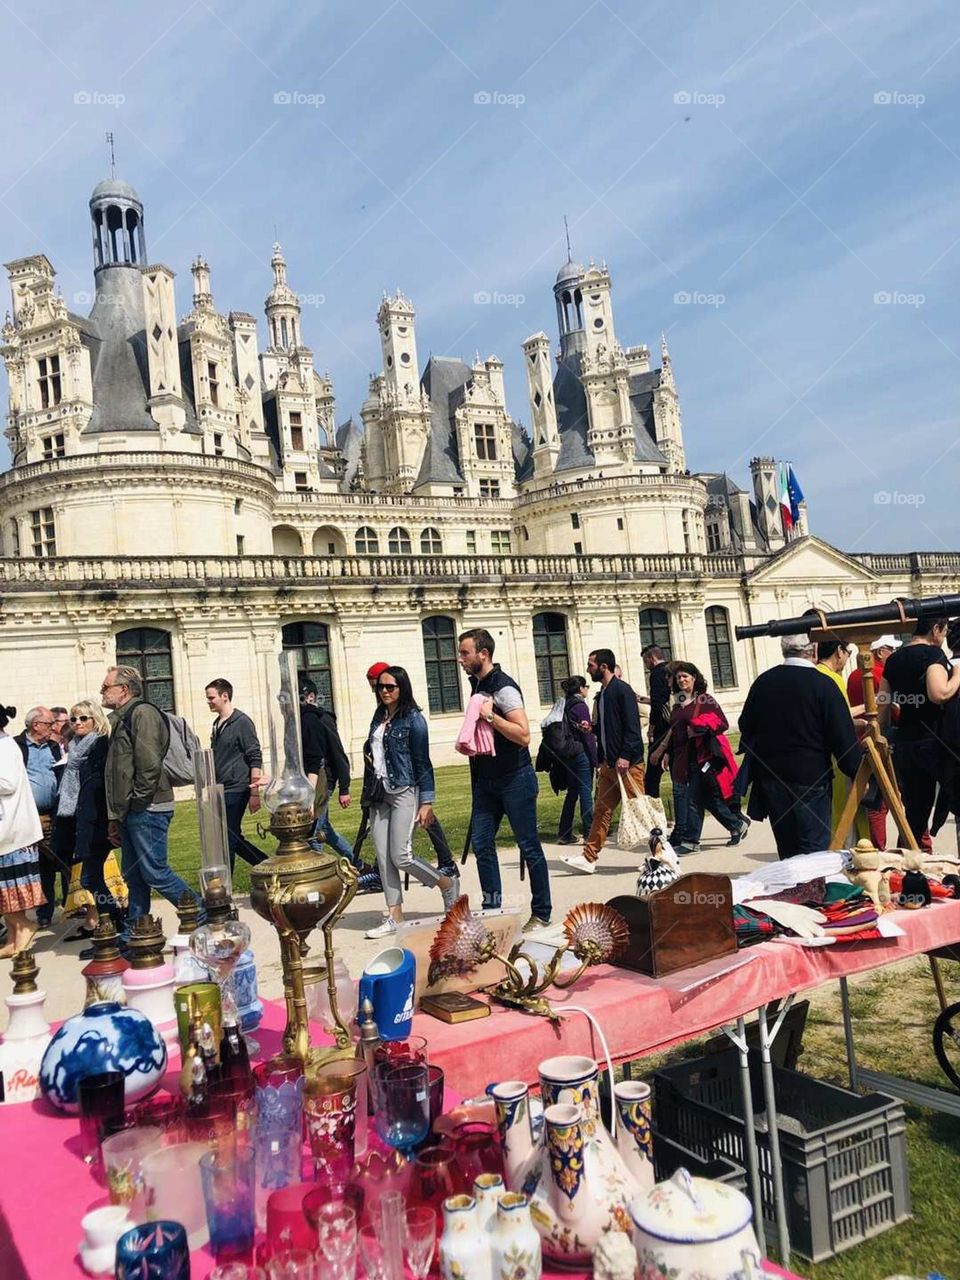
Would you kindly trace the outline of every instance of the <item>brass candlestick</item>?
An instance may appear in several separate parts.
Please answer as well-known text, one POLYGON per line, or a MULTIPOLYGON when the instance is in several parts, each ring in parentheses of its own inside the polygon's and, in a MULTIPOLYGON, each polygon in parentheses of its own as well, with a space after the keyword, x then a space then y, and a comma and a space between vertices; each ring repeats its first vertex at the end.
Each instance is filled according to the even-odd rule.
POLYGON ((274 855, 251 869, 251 907, 277 929, 280 941, 287 1020, 283 1040, 284 1052, 300 1059, 309 1073, 323 1062, 354 1056, 349 1030, 341 1015, 335 986, 333 929, 357 890, 357 872, 350 862, 325 850, 315 851, 308 842, 313 829, 315 802, 325 803, 327 788, 324 771, 320 772, 316 793, 303 772, 295 669, 289 652, 280 656, 281 687, 278 699, 283 725, 283 770, 278 774, 279 755, 273 718, 269 725, 274 776, 263 798, 271 817, 268 831, 279 841, 274 855), (334 1026, 335 1046, 323 1049, 310 1045, 304 977, 313 981, 326 980, 334 1026), (306 971, 303 962, 309 951, 307 937, 318 926, 324 937, 324 962, 306 971))

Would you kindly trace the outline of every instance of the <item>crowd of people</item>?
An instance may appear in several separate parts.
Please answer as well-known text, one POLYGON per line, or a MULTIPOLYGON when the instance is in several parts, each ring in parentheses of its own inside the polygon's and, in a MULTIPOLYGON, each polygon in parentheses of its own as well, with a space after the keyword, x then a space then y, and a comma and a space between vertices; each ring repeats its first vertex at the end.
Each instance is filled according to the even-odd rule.
MULTIPOLYGON (((567 870, 594 874, 622 797, 642 793, 658 796, 668 776, 674 819, 668 838, 680 856, 698 851, 705 814, 711 813, 737 845, 753 820, 769 819, 780 857, 827 849, 863 756, 864 690, 859 668, 844 680, 852 648, 841 639, 790 635, 781 640, 783 662, 756 678, 740 715, 739 764, 727 740, 728 720, 699 668, 650 645, 642 651, 649 692, 639 695, 624 679, 613 652, 603 647, 588 654, 585 675, 572 674, 561 683, 562 694, 545 721, 535 767, 530 751, 531 732, 520 685, 494 661, 495 640, 487 630, 475 627, 459 635, 458 659, 472 690, 457 748, 469 756, 472 806, 467 845, 473 848, 484 909, 502 906, 503 890, 496 840, 504 818, 511 827, 531 892, 528 932, 551 922, 550 874, 537 826, 538 771, 563 798, 556 842, 579 848, 561 857, 567 870), (578 806, 582 839, 574 832, 578 806)), ((141 674, 117 665, 106 672, 99 699, 28 710, 15 737, 5 732, 17 713, 0 706, 0 905, 7 933, 0 959, 28 946, 37 930, 51 925, 57 905, 78 923, 63 941, 87 943, 104 913, 113 918, 123 943, 131 922, 149 911, 153 892, 176 904, 192 890, 169 864, 168 837, 175 797, 166 766, 175 719, 145 700, 141 674)), ((314 844, 325 844, 357 867, 361 892, 384 894, 384 917, 365 936, 387 938, 403 919, 403 890, 410 877, 438 891, 444 910, 460 896, 460 875, 439 817, 428 727, 406 669, 380 660, 366 672, 375 704, 365 745, 360 828, 353 845, 335 830, 331 810, 351 806, 351 766, 332 711, 320 704, 316 683, 301 675, 299 687, 304 772, 316 790, 314 844), (418 827, 431 839, 436 863, 413 852, 418 827), (369 833, 376 859, 368 866, 360 851, 369 833)), ((922 848, 960 805, 960 622, 935 617, 922 622, 906 645, 889 634, 872 642, 873 675, 881 725, 890 741, 907 823, 922 848)), ((252 718, 234 705, 232 683, 220 677, 205 687, 216 780, 223 785, 231 865, 238 856, 254 866, 268 856, 242 834, 243 815, 258 810, 266 780, 261 744, 252 718)), ((888 806, 876 789, 866 793, 854 829, 885 849, 888 806)))

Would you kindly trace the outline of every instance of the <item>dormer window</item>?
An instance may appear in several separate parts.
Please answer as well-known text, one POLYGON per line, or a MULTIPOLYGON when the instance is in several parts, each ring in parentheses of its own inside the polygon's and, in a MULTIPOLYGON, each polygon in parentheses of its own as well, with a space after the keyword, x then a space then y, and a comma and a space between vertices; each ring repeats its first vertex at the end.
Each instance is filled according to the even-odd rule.
POLYGON ((207 372, 209 392, 209 396, 211 403, 214 407, 219 407, 219 385, 217 364, 214 362, 208 362, 207 367, 207 372))
POLYGON ((474 429, 477 458, 482 461, 496 461, 496 431, 494 423, 475 423, 474 429))
POLYGON ((500 486, 498 480, 481 479, 479 483, 480 498, 500 498, 500 486))
POLYGON ((65 457, 65 437, 63 433, 56 433, 42 438, 41 442, 43 450, 43 460, 50 460, 65 457))
POLYGON ((39 383, 41 406, 45 408, 50 408, 59 404, 61 400, 61 387, 60 364, 58 354, 38 359, 39 383))
POLYGON ((300 412, 296 411, 292 411, 289 416, 290 422, 291 448, 295 451, 303 451, 304 445, 304 436, 302 424, 302 416, 300 412))

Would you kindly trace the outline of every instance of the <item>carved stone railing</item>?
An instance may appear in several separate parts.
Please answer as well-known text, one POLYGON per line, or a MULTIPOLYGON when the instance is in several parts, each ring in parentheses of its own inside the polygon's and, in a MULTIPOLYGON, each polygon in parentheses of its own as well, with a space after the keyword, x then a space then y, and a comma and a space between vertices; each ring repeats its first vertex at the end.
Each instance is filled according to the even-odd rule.
POLYGON ((268 468, 238 459, 182 452, 181 451, 138 451, 87 453, 40 461, 19 466, 0 474, 0 488, 53 476, 64 476, 83 471, 101 472, 114 469, 134 469, 144 476, 161 468, 180 466, 199 468, 212 472, 217 471, 273 484, 273 476, 268 468))
POLYGON ((285 585, 315 581, 388 583, 398 581, 415 584, 501 580, 551 581, 672 578, 690 580, 706 577, 738 578, 745 571, 744 561, 737 555, 626 555, 437 556, 393 555, 363 556, 164 556, 160 557, 124 556, 0 559, 0 593, 41 587, 110 590, 118 587, 195 585, 213 590, 238 586, 285 585))
POLYGON ((696 490, 701 493, 705 492, 705 482, 697 476, 673 474, 639 474, 629 475, 593 476, 577 480, 557 481, 543 488, 528 491, 516 500, 515 505, 521 509, 553 498, 586 495, 600 491, 640 489, 661 490, 696 490))
POLYGON ((929 573, 960 573, 960 552, 910 552, 908 553, 851 553, 851 557, 873 572, 907 574, 913 576, 929 573))

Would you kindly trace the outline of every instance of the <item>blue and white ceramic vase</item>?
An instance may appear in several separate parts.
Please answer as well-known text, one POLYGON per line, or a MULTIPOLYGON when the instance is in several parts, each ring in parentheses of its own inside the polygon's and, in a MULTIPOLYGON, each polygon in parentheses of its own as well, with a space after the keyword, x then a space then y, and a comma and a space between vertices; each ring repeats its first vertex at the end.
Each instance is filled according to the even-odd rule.
POLYGON ((40 1065, 40 1089, 44 1097, 56 1108, 72 1114, 77 1114, 77 1085, 85 1076, 110 1071, 120 1071, 126 1076, 125 1100, 128 1104, 148 1097, 159 1087, 167 1065, 167 1050, 162 1038, 148 1018, 135 1009, 124 1007, 115 1002, 102 1002, 91 1006, 65 1021, 50 1041, 40 1065))
POLYGON ((239 1026, 242 1032, 249 1033, 256 1030, 262 1019, 263 1007, 258 997, 257 972, 253 950, 248 948, 243 951, 232 976, 234 997, 237 1008, 239 1026))

